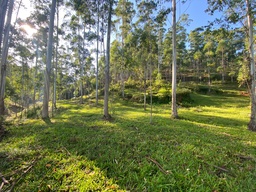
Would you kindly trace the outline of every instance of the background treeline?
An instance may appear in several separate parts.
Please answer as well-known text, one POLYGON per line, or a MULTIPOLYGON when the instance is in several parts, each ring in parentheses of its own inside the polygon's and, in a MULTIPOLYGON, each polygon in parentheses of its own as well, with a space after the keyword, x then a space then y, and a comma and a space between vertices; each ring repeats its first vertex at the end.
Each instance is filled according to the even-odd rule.
MULTIPOLYGON (((146 102, 149 92, 152 91, 156 101, 162 97, 161 102, 169 102, 171 89, 172 38, 172 27, 167 19, 171 17, 171 3, 167 1, 139 1, 122 0, 113 2, 112 28, 110 54, 110 92, 117 92, 119 96, 137 101, 146 102), (142 94, 138 95, 138 89, 142 94)), ((107 26, 109 7, 109 2, 100 0, 80 1, 72 0, 70 1, 57 1, 55 21, 51 78, 51 99, 56 109, 56 99, 69 99, 86 95, 93 99, 104 94, 106 50, 107 26)), ((248 44, 247 36, 246 13, 239 15, 240 11, 245 10, 245 5, 240 7, 229 6, 229 12, 225 13, 226 19, 233 19, 220 21, 188 31, 187 28, 192 21, 186 13, 179 17, 176 24, 177 60, 177 79, 178 85, 182 85, 182 82, 195 82, 190 88, 197 89, 194 84, 203 83, 210 87, 214 83, 236 82, 247 85, 249 80, 249 57, 246 44, 248 44)), ((26 19, 19 18, 23 12, 19 12, 15 22, 11 27, 6 84, 6 98, 26 109, 30 104, 35 104, 43 99, 43 82, 46 59, 47 37, 51 2, 47 0, 33 2, 30 16, 26 19), (29 25, 37 31, 31 37, 23 25, 29 25)), ((178 86, 178 93, 188 94, 191 89, 186 86, 178 86)), ((14 11, 18 12, 19 6, 23 7, 22 2, 16 1, 14 5, 14 11)), ((209 1, 209 13, 217 8, 209 1)), ((256 3, 252 3, 253 8, 256 3)))

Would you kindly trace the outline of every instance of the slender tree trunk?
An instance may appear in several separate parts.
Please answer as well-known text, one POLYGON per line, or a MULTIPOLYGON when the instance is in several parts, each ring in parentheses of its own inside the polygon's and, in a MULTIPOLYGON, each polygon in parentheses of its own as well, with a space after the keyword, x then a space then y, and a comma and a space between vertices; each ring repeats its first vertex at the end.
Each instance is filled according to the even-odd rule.
POLYGON ((80 66, 81 64, 80 69, 80 95, 81 95, 80 99, 80 103, 83 104, 83 93, 84 95, 83 90, 83 86, 84 66, 85 59, 84 54, 85 45, 84 41, 85 37, 85 27, 84 25, 83 31, 82 50, 83 50, 82 55, 82 61, 80 61, 80 66))
POLYGON ((36 100, 35 96, 36 98, 36 82, 37 72, 38 58, 38 53, 39 49, 38 38, 36 41, 36 57, 35 66, 34 79, 34 83, 33 81, 34 86, 33 99, 33 107, 35 111, 36 100))
POLYGON ((1 117, 0 122, 2 124, 4 112, 5 110, 4 100, 5 94, 6 76, 7 60, 9 44, 9 34, 11 26, 12 11, 13 11, 14 0, 10 0, 9 5, 8 11, 7 20, 5 28, 3 43, 3 48, 1 58, 1 67, 0 92, 0 113, 1 117))
POLYGON ((112 117, 110 116, 109 112, 108 104, 109 100, 109 92, 110 76, 109 72, 110 64, 110 41, 111 31, 111 27, 112 21, 111 23, 112 11, 112 0, 109 0, 109 5, 108 22, 107 39, 107 50, 106 57, 105 74, 105 82, 104 99, 104 118, 108 120, 112 117))
POLYGON ((251 80, 251 112, 250 121, 248 125, 248 129, 254 131, 256 131, 256 106, 255 85, 255 68, 254 53, 254 49, 253 24, 251 15, 252 15, 251 5, 250 0, 246 0, 247 8, 247 16, 249 32, 249 45, 250 61, 251 68, 250 72, 251 80))
POLYGON ((146 86, 147 82, 147 65, 146 63, 144 70, 144 111, 146 111, 146 104, 147 100, 146 102, 147 98, 146 100, 147 90, 147 84, 146 86))
POLYGON ((176 74, 177 76, 176 71, 176 0, 173 0, 172 2, 173 10, 172 8, 173 14, 173 30, 172 35, 173 53, 172 70, 172 117, 174 118, 178 118, 178 115, 176 101, 176 77, 177 79, 176 74))
POLYGON ((99 0, 97 3, 97 43, 96 47, 97 45, 96 60, 96 107, 98 104, 98 73, 99 69, 98 71, 99 65, 98 57, 99 53, 99 0))
POLYGON ((153 98, 152 83, 152 48, 150 43, 150 124, 154 123, 153 122, 153 98))
POLYGON ((158 74, 160 74, 160 70, 162 63, 162 35, 163 37, 162 31, 162 27, 163 26, 159 27, 158 36, 159 37, 158 44, 158 74))
POLYGON ((1 0, 0 3, 0 54, 1 56, 2 45, 2 41, 4 28, 5 18, 7 10, 7 8, 8 0, 1 0))
POLYGON ((224 58, 224 51, 222 48, 222 83, 224 83, 225 79, 225 71, 224 58))
POLYGON ((124 69, 122 69, 121 74, 121 86, 122 98, 126 97, 125 96, 124 90, 125 90, 124 76, 124 69))
POLYGON ((22 108, 21 117, 23 117, 23 111, 25 111, 25 99, 24 101, 25 95, 25 88, 24 73, 24 61, 22 57, 22 81, 21 79, 22 84, 21 97, 21 104, 22 108))
POLYGON ((59 41, 58 37, 59 35, 58 31, 59 23, 59 14, 58 3, 57 5, 57 13, 56 11, 57 15, 57 34, 56 41, 55 56, 55 70, 54 79, 53 94, 53 110, 54 108, 53 112, 56 108, 57 110, 56 99, 57 101, 56 97, 57 93, 56 92, 57 82, 56 84, 57 78, 58 62, 58 51, 59 41))
POLYGON ((43 103, 42 118, 45 119, 49 118, 49 112, 48 110, 49 106, 50 84, 51 66, 52 55, 53 43, 53 38, 54 20, 55 10, 56 4, 56 0, 52 0, 51 10, 50 17, 50 21, 48 38, 47 47, 47 60, 45 74, 44 93, 43 103))

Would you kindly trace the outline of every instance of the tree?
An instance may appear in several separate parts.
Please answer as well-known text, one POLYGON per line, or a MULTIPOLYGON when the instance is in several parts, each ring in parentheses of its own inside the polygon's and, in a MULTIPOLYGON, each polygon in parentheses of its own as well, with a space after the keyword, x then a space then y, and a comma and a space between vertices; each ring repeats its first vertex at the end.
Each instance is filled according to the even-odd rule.
POLYGON ((215 64, 211 64, 213 63, 214 51, 213 52, 214 45, 212 41, 210 40, 208 40, 204 46, 203 50, 204 50, 206 58, 207 58, 206 61, 206 66, 208 73, 208 84, 210 87, 211 83, 211 67, 215 64))
POLYGON ((172 15, 173 13, 172 20, 172 28, 173 26, 172 35, 172 44, 173 48, 172 63, 172 117, 174 118, 178 118, 177 106, 176 101, 176 80, 177 82, 176 77, 177 74, 176 69, 176 60, 177 62, 176 53, 176 0, 172 0, 172 15))
POLYGON ((131 24, 132 18, 134 14, 133 5, 132 3, 126 0, 120 0, 117 5, 115 12, 121 23, 121 25, 119 28, 121 32, 121 52, 120 50, 121 57, 121 61, 119 67, 120 68, 121 86, 122 97, 124 98, 124 90, 125 86, 124 81, 124 76, 125 72, 124 72, 127 67, 125 66, 129 58, 127 57, 126 57, 125 53, 127 45, 125 44, 126 42, 127 37, 131 29, 131 24))
POLYGON ((1 54, 2 42, 4 27, 5 20, 7 9, 8 0, 1 0, 0 3, 0 56, 1 54))
POLYGON ((97 1, 97 38, 96 42, 97 40, 96 45, 96 88, 95 86, 96 92, 96 107, 98 104, 98 82, 99 76, 98 78, 99 74, 99 56, 98 58, 99 54, 99 26, 100 22, 99 7, 99 1, 97 1))
POLYGON ((56 5, 56 1, 58 0, 52 0, 51 10, 50 15, 50 20, 48 37, 47 48, 47 57, 45 74, 44 91, 43 107, 42 112, 42 118, 45 119, 49 118, 49 113, 48 109, 49 107, 50 89, 50 84, 51 66, 52 58, 53 42, 53 38, 54 20, 55 11, 56 5))
POLYGON ((256 102, 255 87, 256 89, 255 80, 255 63, 254 58, 255 60, 254 53, 254 40, 253 31, 252 12, 251 4, 250 0, 246 0, 247 13, 248 29, 249 43, 248 45, 249 55, 250 53, 249 60, 251 68, 250 72, 251 80, 251 113, 250 120, 248 125, 248 129, 254 131, 256 131, 256 102))
POLYGON ((222 78, 222 82, 226 81, 225 80, 225 67, 226 69, 225 64, 225 57, 224 53, 225 55, 225 50, 227 46, 227 42, 223 39, 222 39, 218 42, 217 53, 220 53, 221 55, 221 66, 222 78))
POLYGON ((14 0, 10 0, 9 3, 8 10, 7 19, 5 27, 3 43, 3 49, 1 53, 1 70, 0 89, 0 106, 1 124, 2 124, 4 112, 5 110, 5 106, 4 102, 5 92, 6 76, 7 60, 9 45, 9 34, 11 26, 11 21, 13 8, 14 4, 14 0))
POLYGON ((250 82, 251 104, 251 111, 250 120, 248 125, 248 129, 254 131, 256 131, 256 99, 255 90, 256 86, 255 81, 255 75, 254 46, 253 25, 253 23, 256 7, 255 1, 250 0, 246 0, 245 2, 242 0, 233 1, 229 0, 220 1, 208 0, 208 11, 212 13, 216 10, 220 10, 222 11, 226 9, 227 10, 228 10, 226 15, 225 13, 225 18, 227 22, 234 23, 241 22, 244 26, 243 21, 243 17, 246 16, 247 18, 247 26, 245 27, 245 31, 247 35, 248 39, 247 50, 249 52, 249 56, 247 56, 248 63, 250 64, 250 82))
POLYGON ((107 46, 106 55, 105 72, 105 80, 104 97, 104 118, 107 120, 109 120, 111 117, 109 113, 108 103, 109 101, 109 92, 110 76, 109 72, 110 66, 110 39, 111 33, 112 15, 112 9, 113 1, 111 0, 107 1, 109 2, 108 21, 107 38, 107 46))

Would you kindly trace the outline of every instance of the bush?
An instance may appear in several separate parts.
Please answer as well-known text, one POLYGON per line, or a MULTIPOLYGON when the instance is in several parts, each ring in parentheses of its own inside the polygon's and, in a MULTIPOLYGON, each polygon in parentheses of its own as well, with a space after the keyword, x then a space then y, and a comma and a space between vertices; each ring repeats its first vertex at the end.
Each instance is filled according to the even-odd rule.
POLYGON ((27 114, 27 118, 39 118, 41 115, 41 107, 39 106, 34 107, 36 108, 31 107, 33 108, 28 109, 27 114))
POLYGON ((191 90, 190 90, 186 88, 178 88, 177 91, 176 95, 177 103, 181 105, 188 104, 188 103, 192 103, 193 100, 191 98, 190 93, 191 95, 191 90))
POLYGON ((138 81, 133 80, 130 76, 127 81, 125 83, 125 87, 128 88, 137 88, 138 84, 138 81))

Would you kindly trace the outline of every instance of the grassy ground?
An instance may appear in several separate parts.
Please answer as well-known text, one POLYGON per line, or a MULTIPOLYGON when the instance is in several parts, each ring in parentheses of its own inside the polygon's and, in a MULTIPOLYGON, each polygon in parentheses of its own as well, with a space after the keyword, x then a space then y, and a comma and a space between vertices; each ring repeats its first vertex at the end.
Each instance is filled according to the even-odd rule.
POLYGON ((111 122, 107 122, 102 119, 102 105, 96 107, 88 104, 81 105, 76 101, 69 102, 65 101, 58 103, 59 108, 58 112, 50 122, 45 122, 41 120, 27 120, 17 124, 10 125, 8 129, 9 133, 1 142, 0 149, 0 174, 9 182, 2 186, 3 192, 14 188, 14 191, 197 191, 256 191, 256 134, 247 130, 250 109, 248 97, 242 96, 233 91, 233 94, 211 95, 192 94, 193 106, 189 108, 179 108, 180 120, 170 119, 170 105, 153 105, 153 123, 150 125, 150 109, 144 111, 142 105, 127 102, 112 98, 110 106, 111 113, 114 118, 111 122))

